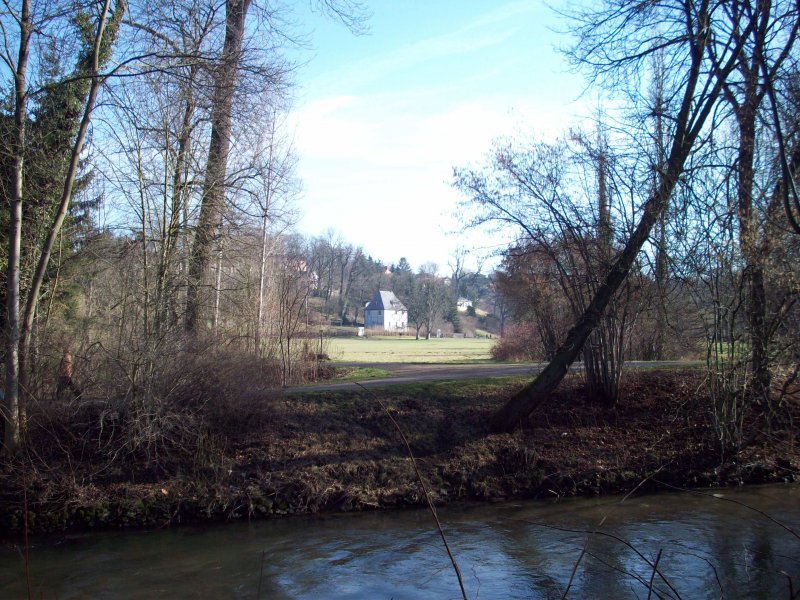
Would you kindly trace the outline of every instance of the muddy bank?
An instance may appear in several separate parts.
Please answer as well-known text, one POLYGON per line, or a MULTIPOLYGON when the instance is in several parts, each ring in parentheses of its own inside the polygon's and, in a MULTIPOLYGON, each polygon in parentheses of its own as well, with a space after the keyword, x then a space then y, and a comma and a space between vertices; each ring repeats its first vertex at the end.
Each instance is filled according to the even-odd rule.
POLYGON ((630 374, 624 385, 624 398, 615 411, 599 407, 586 398, 579 380, 568 381, 525 428, 512 434, 490 435, 487 426, 490 415, 521 383, 497 382, 483 385, 461 382, 430 383, 373 392, 353 390, 269 398, 269 420, 216 440, 203 462, 170 464, 169 472, 155 472, 145 464, 129 465, 95 461, 90 452, 84 464, 76 464, 74 452, 60 462, 54 450, 45 458, 28 457, 29 463, 2 464, 0 502, 0 533, 17 534, 24 526, 26 501, 29 531, 44 533, 102 528, 162 527, 185 523, 263 518, 326 511, 357 511, 422 505, 424 499, 405 450, 378 398, 383 401, 405 432, 436 502, 591 495, 639 490, 650 492, 669 486, 708 487, 800 481, 800 450, 797 430, 790 425, 800 417, 796 403, 786 410, 767 434, 756 420, 746 425, 743 448, 736 454, 721 455, 716 439, 700 371, 656 371, 630 374))

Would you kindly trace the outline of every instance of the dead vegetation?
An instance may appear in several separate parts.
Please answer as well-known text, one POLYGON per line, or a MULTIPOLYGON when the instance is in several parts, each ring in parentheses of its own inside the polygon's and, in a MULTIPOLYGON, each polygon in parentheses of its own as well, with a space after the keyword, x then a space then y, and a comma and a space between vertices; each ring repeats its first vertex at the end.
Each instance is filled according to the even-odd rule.
MULTIPOLYGON (((2 465, 1 529, 9 533, 22 528, 24 490, 29 500, 29 525, 36 532, 95 527, 160 526, 183 522, 252 518, 323 511, 347 511, 421 505, 425 502, 407 455, 389 419, 372 393, 357 388, 344 392, 280 396, 260 390, 250 364, 238 358, 215 355, 199 356, 173 384, 153 415, 163 433, 160 440, 148 436, 141 423, 132 431, 126 414, 113 415, 108 408, 84 406, 71 412, 41 411, 31 421, 38 451, 2 465)), ((377 393, 405 433, 435 501, 492 500, 622 492, 643 483, 642 490, 655 491, 663 484, 704 487, 797 480, 800 467, 796 424, 800 411, 796 403, 786 405, 780 422, 767 434, 754 419, 748 423, 748 437, 739 455, 722 458, 717 449, 701 371, 654 371, 631 374, 625 381, 623 400, 616 409, 606 408, 586 396, 580 379, 569 381, 524 428, 512 434, 489 435, 488 416, 520 385, 517 381, 443 382, 391 388, 377 393)))

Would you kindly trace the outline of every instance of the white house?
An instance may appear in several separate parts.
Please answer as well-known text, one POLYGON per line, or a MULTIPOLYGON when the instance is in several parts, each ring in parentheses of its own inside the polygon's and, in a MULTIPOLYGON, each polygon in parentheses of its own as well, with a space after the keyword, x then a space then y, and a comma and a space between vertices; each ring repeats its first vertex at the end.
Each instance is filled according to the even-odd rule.
POLYGON ((367 303, 364 312, 366 329, 382 329, 387 332, 398 333, 405 333, 408 323, 408 313, 407 309, 392 291, 384 291, 382 290, 375 293, 371 301, 367 303))
POLYGON ((467 312, 469 307, 473 307, 472 301, 464 297, 460 297, 457 301, 457 308, 458 312, 467 312))

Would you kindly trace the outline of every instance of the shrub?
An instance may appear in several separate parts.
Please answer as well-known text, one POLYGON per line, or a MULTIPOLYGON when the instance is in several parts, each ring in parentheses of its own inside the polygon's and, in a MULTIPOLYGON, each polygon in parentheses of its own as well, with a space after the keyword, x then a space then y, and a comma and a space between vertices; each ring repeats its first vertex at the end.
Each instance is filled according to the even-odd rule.
POLYGON ((495 360, 539 360, 544 358, 535 324, 528 322, 523 322, 505 327, 504 336, 493 345, 491 352, 492 356, 495 360))
POLYGON ((161 375, 166 378, 161 385, 164 402, 168 408, 187 415, 192 414, 212 434, 225 436, 262 428, 268 425, 274 413, 272 399, 275 395, 274 390, 280 386, 280 368, 276 361, 263 359, 229 346, 223 346, 196 352, 188 351, 161 375))

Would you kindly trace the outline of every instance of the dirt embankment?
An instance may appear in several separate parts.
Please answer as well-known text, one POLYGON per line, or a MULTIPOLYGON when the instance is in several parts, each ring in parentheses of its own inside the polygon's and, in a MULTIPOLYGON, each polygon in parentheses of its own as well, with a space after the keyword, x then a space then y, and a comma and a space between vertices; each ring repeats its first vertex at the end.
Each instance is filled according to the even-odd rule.
POLYGON ((603 408, 586 398, 579 380, 566 381, 558 392, 521 430, 512 434, 490 435, 487 426, 491 414, 519 384, 430 383, 373 392, 353 390, 273 398, 269 422, 218 441, 201 467, 190 463, 174 465, 170 472, 153 473, 144 463, 134 467, 56 463, 57 452, 31 472, 14 465, 3 465, 0 501, 0 532, 18 532, 24 525, 26 495, 29 529, 40 532, 109 527, 157 527, 189 522, 254 518, 323 511, 349 511, 420 505, 425 501, 408 457, 389 418, 376 399, 380 397, 405 432, 436 503, 625 492, 640 486, 642 491, 654 491, 666 485, 705 487, 800 480, 800 441, 794 423, 800 416, 796 403, 782 412, 767 434, 756 421, 746 423, 743 448, 736 454, 721 455, 700 371, 655 371, 630 374, 624 385, 624 398, 615 410, 603 408))

